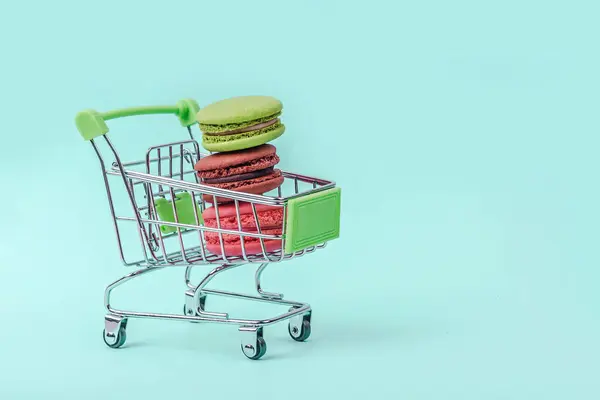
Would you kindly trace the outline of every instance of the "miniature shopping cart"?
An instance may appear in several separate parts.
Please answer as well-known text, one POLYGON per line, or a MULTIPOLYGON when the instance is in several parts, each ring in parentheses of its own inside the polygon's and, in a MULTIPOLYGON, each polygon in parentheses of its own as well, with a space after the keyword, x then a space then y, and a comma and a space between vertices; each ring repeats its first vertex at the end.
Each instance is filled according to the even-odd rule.
POLYGON ((115 230, 120 257, 125 266, 138 267, 135 271, 110 284, 105 290, 104 303, 107 311, 103 336, 106 344, 112 348, 119 348, 125 343, 128 318, 148 318, 237 325, 242 335, 241 350, 250 359, 260 359, 267 352, 262 327, 289 319, 288 329, 292 339, 302 342, 311 334, 311 307, 306 303, 284 300, 282 294, 266 292, 261 287, 261 275, 269 264, 288 260, 323 249, 327 242, 339 236, 340 214, 340 188, 330 181, 284 172, 285 181, 278 189, 264 195, 242 193, 201 184, 193 168, 196 162, 203 156, 191 128, 196 122, 195 116, 200 107, 194 100, 185 99, 172 106, 128 108, 104 113, 86 109, 76 115, 76 125, 83 138, 91 143, 99 160, 115 230), (112 291, 117 287, 134 278, 166 268, 177 266, 185 267, 185 300, 182 314, 170 314, 119 310, 113 307, 110 300, 112 291), (108 136, 107 120, 147 114, 171 114, 177 116, 182 126, 188 129, 185 140, 150 147, 142 161, 124 162, 108 136), (265 319, 233 319, 226 313, 207 310, 207 297, 209 296, 222 296, 271 303, 286 307, 287 312, 265 319), (256 264, 255 283, 257 295, 252 295, 208 288, 207 284, 218 274, 245 264, 256 264), (217 233, 223 249, 223 235, 239 235, 244 250, 244 238, 258 238, 261 250, 258 254, 248 254, 242 249, 242 255, 212 254, 206 249, 206 232, 217 233), (212 196, 218 222, 217 197, 232 200, 237 213, 238 229, 223 229, 217 221, 217 228, 204 225, 202 219, 206 196, 212 196), (262 233, 256 208, 259 204, 282 208, 284 217, 282 235, 262 233), (250 203, 256 225, 256 231, 243 230, 240 221, 240 204, 250 203), (191 283, 191 271, 194 266, 211 264, 215 267, 197 284, 191 283), (274 251, 267 251, 266 240, 277 240, 282 244, 274 251), (125 238, 125 232, 134 233, 133 241, 125 238), (134 259, 127 253, 134 249, 134 259))

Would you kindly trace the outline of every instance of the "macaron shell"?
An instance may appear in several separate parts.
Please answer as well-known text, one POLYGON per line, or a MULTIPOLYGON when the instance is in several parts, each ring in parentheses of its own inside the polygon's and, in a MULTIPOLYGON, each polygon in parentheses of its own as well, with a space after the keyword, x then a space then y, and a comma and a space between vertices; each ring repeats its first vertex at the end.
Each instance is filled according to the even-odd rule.
POLYGON ((204 107, 196 114, 196 119, 200 124, 215 125, 221 125, 251 121, 274 115, 282 111, 283 105, 278 99, 270 96, 238 96, 215 102, 204 107))
POLYGON ((212 136, 212 141, 206 142, 206 135, 203 135, 202 141, 202 145, 206 150, 214 152, 228 152, 246 149, 258 146, 269 142, 277 138, 283 134, 285 130, 285 124, 280 124, 275 128, 262 133, 255 134, 261 131, 252 131, 237 135, 221 136, 212 136))
MULTIPOLYGON (((231 190, 238 192, 263 195, 263 194, 277 188, 278 187, 283 184, 285 178, 283 176, 279 176, 273 179, 256 183, 252 182, 254 180, 248 180, 248 184, 239 187, 231 190)), ((217 197, 217 201, 219 204, 224 203, 233 202, 234 200, 230 198, 217 197)), ((203 197, 204 201, 212 204, 214 200, 212 195, 204 194, 203 197)))
POLYGON ((246 164, 258 159, 268 156, 276 155, 276 147, 270 144, 265 144, 254 148, 233 152, 211 154, 202 158, 195 164, 194 169, 201 172, 227 168, 239 165, 246 164))
MULTIPOLYGON (((237 217, 237 212, 234 204, 226 204, 228 205, 219 206, 218 209, 220 218, 237 217)), ((282 210, 282 207, 259 204, 255 204, 254 208, 260 216, 265 212, 270 212, 282 210)), ((241 217, 248 214, 252 215, 253 213, 252 205, 247 202, 239 202, 238 205, 239 213, 241 217)), ((210 225, 212 219, 215 219, 216 215, 216 210, 213 206, 204 210, 202 214, 203 219, 210 225)))

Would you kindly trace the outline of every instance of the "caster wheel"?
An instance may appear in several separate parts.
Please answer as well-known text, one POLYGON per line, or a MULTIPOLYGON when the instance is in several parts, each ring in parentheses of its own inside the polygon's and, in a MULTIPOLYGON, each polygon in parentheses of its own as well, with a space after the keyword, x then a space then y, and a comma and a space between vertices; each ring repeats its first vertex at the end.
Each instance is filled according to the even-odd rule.
POLYGON ((242 353, 248 358, 252 360, 257 360, 264 356, 266 352, 267 348, 266 342, 263 337, 258 337, 255 345, 246 344, 246 345, 241 344, 242 353))
POLYGON ((108 347, 114 348, 118 348, 124 345, 126 341, 126 330, 124 326, 121 326, 117 332, 116 335, 112 334, 107 334, 106 330, 103 330, 103 339, 105 343, 108 347))
POLYGON ((299 342, 303 342, 307 340, 310 336, 311 332, 311 322, 307 319, 305 317, 300 325, 296 325, 291 322, 288 325, 288 331, 292 339, 299 342))

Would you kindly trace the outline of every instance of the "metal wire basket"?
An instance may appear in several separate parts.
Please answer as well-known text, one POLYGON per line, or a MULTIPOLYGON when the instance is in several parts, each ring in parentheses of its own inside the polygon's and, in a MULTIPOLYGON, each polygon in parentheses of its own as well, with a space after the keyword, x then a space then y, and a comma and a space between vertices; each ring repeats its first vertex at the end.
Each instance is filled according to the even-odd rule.
POLYGON ((205 154, 201 152, 192 130, 199 107, 195 100, 185 99, 172 106, 127 108, 103 113, 88 109, 77 114, 76 125, 83 138, 90 142, 99 160, 117 240, 120 257, 124 265, 139 268, 109 285, 105 291, 105 317, 104 340, 109 347, 118 348, 125 343, 128 318, 147 318, 220 323, 238 325, 242 336, 241 350, 250 359, 259 359, 267 352, 262 327, 289 319, 288 331, 293 340, 304 341, 310 336, 312 310, 310 304, 284 299, 282 294, 265 292, 261 287, 261 275, 269 264, 288 260, 314 252, 339 236, 341 190, 331 181, 283 171, 284 183, 272 193, 258 195, 217 188, 201 184, 193 167, 205 154), (185 301, 182 314, 169 314, 120 310, 113 307, 110 302, 111 292, 118 286, 136 277, 166 268, 185 266, 185 301), (143 160, 124 162, 109 138, 106 120, 147 114, 174 114, 187 130, 187 139, 150 147, 143 160), (289 306, 287 312, 262 320, 230 318, 229 313, 206 311, 206 301, 208 294, 289 306), (257 264, 255 276, 256 295, 252 295, 208 288, 207 284, 219 273, 247 264, 257 264), (271 232, 260 225, 259 213, 265 208, 283 215, 281 234, 271 232), (195 265, 216 264, 214 268, 197 284, 190 282, 191 270, 195 265), (132 260, 125 255, 134 243, 123 239, 125 225, 138 236, 137 257, 132 260), (226 211, 221 207, 223 215, 227 211, 228 227, 221 226, 217 197, 230 203, 226 211), (232 238, 240 241, 241 254, 227 254, 225 243, 232 238), (206 198, 211 199, 215 223, 205 223, 201 214, 209 207, 206 198), (117 212, 117 193, 124 193, 124 202, 129 203, 128 212, 117 212), (243 229, 241 221, 242 213, 254 220, 253 229, 243 229), (98 142, 101 137, 107 147, 104 151, 98 142), (210 251, 207 245, 208 239, 214 243, 210 251))

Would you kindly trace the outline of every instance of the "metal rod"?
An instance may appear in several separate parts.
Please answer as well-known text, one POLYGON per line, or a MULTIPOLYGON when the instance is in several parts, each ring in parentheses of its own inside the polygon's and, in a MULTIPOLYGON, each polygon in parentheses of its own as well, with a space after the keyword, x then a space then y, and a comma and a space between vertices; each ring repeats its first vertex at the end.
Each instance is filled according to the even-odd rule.
MULTIPOLYGON (((134 186, 136 186, 141 185, 145 183, 144 181, 136 180, 134 180, 134 186)), ((190 171, 184 171, 184 175, 189 175, 194 174, 195 176, 196 171, 192 170, 188 170, 190 171)), ((111 172, 108 172, 109 175, 115 175, 115 173, 111 172)), ((171 178, 173 177, 165 176, 171 178)), ((118 174, 118 173, 116 174, 117 176, 118 174)), ((156 193, 158 193, 157 191, 156 193)))
MULTIPOLYGON (((178 214, 176 202, 177 202, 177 198, 172 188, 170 188, 171 200, 171 204, 174 215, 175 222, 179 224, 179 219, 178 214)), ((181 229, 182 228, 178 227, 176 228, 177 232, 177 236, 179 241, 181 252, 182 259, 189 263, 189 260, 187 259, 184 245, 183 238, 181 234, 181 229)))
POLYGON ((103 178, 107 195, 109 206, 110 212, 113 219, 113 223, 117 239, 120 257, 123 263, 127 264, 124 253, 119 230, 118 224, 111 193, 110 186, 106 172, 103 158, 98 148, 95 143, 93 138, 90 142, 92 146, 98 157, 101 166, 103 178))
MULTIPOLYGON (((252 202, 257 204, 274 205, 283 205, 287 200, 305 195, 309 193, 316 193, 331 188, 335 187, 335 183, 333 182, 309 191, 300 193, 282 198, 277 198, 268 196, 232 191, 202 184, 184 181, 158 176, 143 173, 135 171, 126 171, 127 176, 136 179, 161 185, 166 185, 171 186, 175 189, 194 190, 212 196, 216 196, 227 197, 233 199, 237 199, 244 202, 252 202)), ((111 171, 106 171, 110 175, 118 175, 118 173, 111 171)))
POLYGON ((164 195, 172 193, 171 192, 172 189, 175 193, 180 193, 188 191, 189 190, 183 189, 174 189, 171 187, 170 186, 168 190, 158 191, 153 192, 152 195, 153 197, 157 197, 157 196, 161 197, 165 197, 164 195))
MULTIPOLYGON (((160 154, 160 148, 158 148, 157 151, 157 157, 159 161, 157 164, 157 171, 159 178, 162 174, 162 160, 160 154)), ((158 185, 159 192, 163 192, 163 189, 161 184, 158 185)))
MULTIPOLYGON (((193 259, 193 254, 200 254, 199 250, 199 246, 188 248, 187 254, 193 264, 222 264, 222 259, 220 256, 214 255, 207 256, 204 262, 201 257, 193 259)), ((264 261, 262 257, 253 256, 249 255, 247 260, 244 260, 240 257, 229 257, 230 263, 241 264, 246 264, 263 263, 264 261)), ((175 252, 169 253, 170 264, 167 266, 174 267, 187 267, 191 264, 184 263, 180 263, 171 256, 181 253, 177 251, 175 252)), ((148 266, 144 264, 144 260, 139 260, 139 261, 123 264, 127 266, 152 267, 157 267, 161 265, 152 264, 148 266)), ((303 254, 309 254, 317 250, 326 247, 327 242, 310 248, 303 254)), ((289 260, 302 252, 298 252, 293 254, 285 254, 283 260, 289 260)), ((278 255, 280 250, 273 252, 274 255, 278 255)))
MULTIPOLYGON (((198 226, 200 226, 200 221, 198 213, 197 203, 194 191, 191 191, 192 205, 193 203, 195 221, 198 226)), ((200 242, 200 248, 203 261, 207 259, 206 258, 204 247, 205 246, 202 232, 203 231, 195 229, 198 233, 200 242)))
MULTIPOLYGON (((260 226, 259 219, 257 213, 256 208, 254 203, 251 203, 251 207, 253 214, 258 234, 262 234, 260 226)), ((269 261, 267 254, 265 244, 263 238, 259 238, 261 248, 265 261, 269 261)))
POLYGON ((257 291, 261 297, 265 298, 282 300, 284 296, 282 295, 284 294, 266 292, 262 290, 261 285, 261 278, 262 274, 269 264, 267 263, 262 263, 258 268, 255 274, 255 283, 257 291))
POLYGON ((185 270, 185 274, 184 277, 186 285, 188 288, 193 289, 197 286, 196 285, 192 285, 191 282, 191 271, 193 267, 192 265, 188 265, 185 270))
POLYGON ((286 233, 285 235, 286 230, 287 210, 287 204, 284 204, 282 212, 283 213, 282 222, 282 234, 281 247, 281 251, 280 256, 278 261, 283 261, 285 256, 285 247, 286 233))
POLYGON ((183 144, 180 144, 180 171, 179 175, 180 177, 179 179, 183 181, 184 177, 184 173, 183 175, 184 169, 184 148, 183 144))
MULTIPOLYGON (((282 235, 261 234, 250 232, 245 231, 241 232, 227 229, 217 228, 212 228, 207 226, 201 225, 195 225, 180 223, 147 219, 141 218, 141 222, 147 223, 160 224, 160 225, 184 228, 194 229, 196 230, 212 232, 224 234, 250 236, 248 237, 261 238, 271 240, 277 240, 282 238, 282 235)), ((133 217, 118 216, 116 219, 126 221, 135 221, 137 220, 133 217)))
MULTIPOLYGON (((229 297, 239 298, 251 300, 260 302, 275 303, 297 307, 308 306, 307 304, 289 300, 268 298, 226 291, 211 289, 205 289, 202 291, 206 294, 219 295, 229 297)), ((302 313, 295 313, 296 315, 302 313)))
MULTIPOLYGON (((239 207, 239 202, 236 198, 234 201, 235 206, 236 214, 238 229, 241 233, 242 231, 241 219, 239 207)), ((242 252, 242 256, 244 260, 248 260, 247 255, 245 249, 245 239, 244 235, 240 235, 240 243, 242 252)))
POLYGON ((226 264, 228 261, 226 257, 226 256, 223 238, 223 233, 222 233, 220 220, 218 203, 217 200, 216 196, 213 196, 213 205, 215 212, 215 217, 218 230, 218 236, 220 244, 221 254, 224 261, 226 264))

